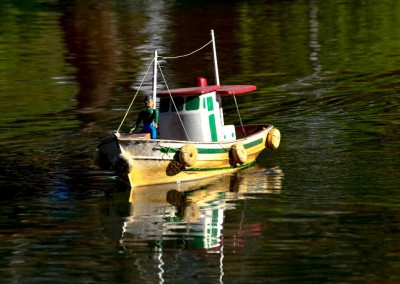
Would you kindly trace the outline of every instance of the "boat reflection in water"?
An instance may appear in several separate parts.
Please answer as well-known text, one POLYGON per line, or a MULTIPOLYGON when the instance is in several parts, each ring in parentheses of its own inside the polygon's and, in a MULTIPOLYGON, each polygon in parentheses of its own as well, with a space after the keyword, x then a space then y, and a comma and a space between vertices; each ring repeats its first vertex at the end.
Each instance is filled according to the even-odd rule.
POLYGON ((181 240, 187 247, 204 249, 208 252, 222 253, 221 240, 224 216, 224 211, 235 209, 235 200, 253 197, 257 194, 274 193, 280 193, 283 174, 280 168, 265 169, 259 168, 252 168, 247 171, 242 171, 232 175, 172 185, 159 185, 150 187, 137 187, 131 189, 130 198, 130 216, 126 218, 123 224, 121 243, 127 250, 131 246, 136 246, 141 243, 154 245, 155 250, 161 250, 165 243, 171 240, 181 240))

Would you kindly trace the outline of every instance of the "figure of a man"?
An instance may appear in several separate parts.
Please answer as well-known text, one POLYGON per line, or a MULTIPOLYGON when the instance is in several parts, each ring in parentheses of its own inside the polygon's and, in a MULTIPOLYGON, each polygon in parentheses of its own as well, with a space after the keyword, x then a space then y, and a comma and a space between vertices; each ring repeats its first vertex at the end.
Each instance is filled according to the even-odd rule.
POLYGON ((157 109, 153 109, 154 103, 152 97, 153 96, 146 96, 145 99, 145 109, 140 112, 139 114, 136 122, 130 131, 131 134, 140 124, 143 120, 143 127, 141 131, 141 133, 150 133, 151 139, 156 139, 157 135, 157 131, 156 129, 158 126, 159 113, 157 109))

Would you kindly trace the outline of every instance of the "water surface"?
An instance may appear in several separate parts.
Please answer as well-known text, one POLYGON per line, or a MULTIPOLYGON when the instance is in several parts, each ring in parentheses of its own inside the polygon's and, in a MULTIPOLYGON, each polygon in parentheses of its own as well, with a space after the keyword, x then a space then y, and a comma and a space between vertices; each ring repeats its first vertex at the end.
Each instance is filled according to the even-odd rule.
MULTIPOLYGON (((0 6, 0 210, 0 278, 6 282, 31 283, 56 282, 201 283, 327 282, 399 282, 400 253, 399 238, 400 229, 399 184, 400 153, 399 130, 400 3, 394 0, 380 1, 320 1, 316 0, 276 1, 87 1, 60 0, 56 1, 1 1, 0 6), (209 40, 210 29, 214 29, 217 43, 221 83, 226 84, 256 84, 258 89, 254 94, 237 97, 243 123, 272 123, 282 131, 282 144, 277 151, 265 151, 259 158, 256 166, 233 175, 205 181, 200 184, 182 184, 131 190, 122 187, 112 173, 101 171, 94 163, 93 152, 99 142, 117 129, 156 48, 164 56, 182 55, 199 48, 209 40)), ((196 76, 205 76, 213 84, 212 56, 209 50, 195 56, 163 62, 163 71, 170 87, 189 87, 196 76)), ((239 122, 233 100, 223 99, 226 124, 239 122)), ((147 83, 121 130, 127 131, 135 119, 143 95, 149 90, 151 83, 147 83)))

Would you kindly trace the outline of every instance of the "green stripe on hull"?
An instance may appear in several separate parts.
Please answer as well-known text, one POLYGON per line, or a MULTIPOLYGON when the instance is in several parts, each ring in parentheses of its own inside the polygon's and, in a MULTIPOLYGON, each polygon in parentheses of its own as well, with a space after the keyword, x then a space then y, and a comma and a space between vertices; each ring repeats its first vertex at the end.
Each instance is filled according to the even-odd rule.
MULTIPOLYGON (((229 148, 197 148, 198 154, 220 154, 229 152, 229 148)), ((179 149, 164 147, 162 147, 155 150, 164 153, 169 154, 173 154, 179 151, 179 149)))
MULTIPOLYGON (((224 148, 220 147, 222 148, 197 148, 198 154, 218 154, 227 153, 229 150, 229 148, 224 148)), ((175 148, 163 147, 161 147, 153 150, 158 151, 159 151, 163 153, 175 153, 179 151, 179 149, 175 148)), ((247 149, 251 148, 255 146, 263 143, 263 137, 252 142, 244 144, 244 148, 247 149)))
POLYGON ((258 139, 250 143, 244 144, 244 148, 248 149, 249 148, 253 147, 257 145, 262 144, 263 140, 263 138, 259 138, 261 139, 258 139))
POLYGON ((200 148, 196 150, 198 150, 198 154, 218 154, 225 153, 229 152, 229 148, 200 148))
POLYGON ((256 163, 255 159, 254 161, 241 165, 239 165, 235 167, 231 166, 223 167, 218 167, 214 168, 210 167, 205 168, 187 167, 183 170, 186 171, 213 171, 217 170, 234 169, 238 169, 247 168, 255 164, 256 163))

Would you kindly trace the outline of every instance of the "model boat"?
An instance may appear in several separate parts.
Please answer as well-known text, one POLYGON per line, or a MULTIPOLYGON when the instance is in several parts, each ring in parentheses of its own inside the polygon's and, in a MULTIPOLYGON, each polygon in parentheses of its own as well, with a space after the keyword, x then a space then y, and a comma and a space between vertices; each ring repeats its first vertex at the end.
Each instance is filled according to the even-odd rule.
POLYGON ((212 44, 215 74, 215 85, 208 85, 207 80, 201 77, 197 78, 197 85, 185 88, 157 90, 157 75, 159 71, 158 55, 156 50, 151 66, 154 66, 152 96, 159 115, 158 131, 156 139, 151 139, 148 133, 127 134, 119 131, 123 122, 113 136, 103 141, 98 145, 97 152, 98 162, 102 168, 114 170, 117 175, 131 187, 155 184, 185 182, 229 173, 252 166, 262 151, 267 147, 271 149, 278 149, 280 142, 280 131, 271 124, 261 124, 243 125, 239 112, 240 125, 225 125, 221 96, 233 96, 237 107, 235 95, 248 93, 257 90, 255 85, 220 85, 214 34, 211 30, 211 41, 205 45, 212 44))

